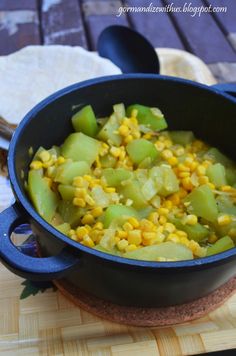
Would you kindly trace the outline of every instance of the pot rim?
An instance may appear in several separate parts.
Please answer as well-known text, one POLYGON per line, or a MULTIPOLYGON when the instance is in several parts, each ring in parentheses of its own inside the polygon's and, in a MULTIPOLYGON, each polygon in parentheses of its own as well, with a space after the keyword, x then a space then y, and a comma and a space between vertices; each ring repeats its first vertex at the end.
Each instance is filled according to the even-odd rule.
POLYGON ((135 79, 141 80, 144 79, 150 79, 162 81, 166 81, 183 84, 189 86, 193 86, 204 91, 213 93, 226 99, 232 102, 236 105, 236 98, 234 98, 228 94, 224 93, 213 87, 209 87, 206 85, 189 80, 175 77, 152 74, 122 74, 96 78, 73 84, 58 91, 50 95, 39 103, 26 114, 14 133, 10 144, 8 156, 8 168, 11 185, 16 196, 19 202, 31 217, 42 227, 61 241, 81 252, 81 251, 94 256, 108 261, 136 267, 171 269, 174 268, 181 268, 185 267, 192 268, 199 266, 207 266, 214 263, 220 262, 231 257, 236 256, 236 247, 221 253, 212 256, 190 260, 167 262, 144 261, 140 260, 130 259, 109 254, 87 247, 71 239, 57 230, 39 215, 35 210, 28 199, 25 197, 20 188, 16 174, 15 167, 15 162, 14 158, 19 138, 27 125, 29 121, 33 120, 37 113, 41 111, 45 107, 57 99, 78 89, 102 83, 135 79))

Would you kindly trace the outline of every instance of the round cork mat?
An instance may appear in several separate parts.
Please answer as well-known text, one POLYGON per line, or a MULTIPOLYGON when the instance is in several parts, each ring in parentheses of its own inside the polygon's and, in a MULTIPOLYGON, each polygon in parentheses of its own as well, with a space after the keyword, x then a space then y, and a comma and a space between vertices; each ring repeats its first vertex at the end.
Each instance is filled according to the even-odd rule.
POLYGON ((222 305, 230 296, 236 292, 236 276, 218 289, 210 294, 195 301, 176 306, 152 308, 134 307, 129 307, 117 305, 86 293, 64 280, 57 281, 53 281, 56 286, 61 292, 64 295, 78 306, 90 313, 100 317, 117 323, 135 326, 147 326, 151 327, 156 326, 164 326, 177 324, 187 322, 202 317, 222 305))

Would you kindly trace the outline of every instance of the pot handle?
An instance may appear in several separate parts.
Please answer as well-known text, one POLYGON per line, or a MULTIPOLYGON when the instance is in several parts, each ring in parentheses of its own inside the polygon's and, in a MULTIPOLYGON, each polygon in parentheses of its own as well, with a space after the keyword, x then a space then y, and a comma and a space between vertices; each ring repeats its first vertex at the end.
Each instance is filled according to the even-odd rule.
POLYGON ((228 94, 234 97, 236 97, 236 84, 232 83, 224 83, 220 84, 216 84, 211 86, 213 88, 215 88, 228 94))
POLYGON ((16 274, 27 279, 38 281, 44 281, 63 277, 73 268, 79 263, 79 259, 63 249, 57 256, 46 257, 42 258, 35 258, 24 254, 17 249, 12 242, 10 238, 11 234, 15 227, 22 223, 26 222, 27 218, 20 213, 17 208, 17 202, 15 204, 0 213, 0 258, 3 264, 10 270, 16 274))

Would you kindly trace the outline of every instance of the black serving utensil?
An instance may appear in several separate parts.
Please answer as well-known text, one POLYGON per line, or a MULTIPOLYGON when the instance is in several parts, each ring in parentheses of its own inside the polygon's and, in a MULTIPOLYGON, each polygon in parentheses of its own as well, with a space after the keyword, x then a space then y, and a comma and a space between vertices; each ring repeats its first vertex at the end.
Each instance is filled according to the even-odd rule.
POLYGON ((159 60, 155 49, 147 39, 139 33, 127 27, 115 25, 107 27, 100 35, 98 41, 97 48, 99 55, 109 59, 120 68, 123 73, 146 73, 159 74, 160 68, 159 60))

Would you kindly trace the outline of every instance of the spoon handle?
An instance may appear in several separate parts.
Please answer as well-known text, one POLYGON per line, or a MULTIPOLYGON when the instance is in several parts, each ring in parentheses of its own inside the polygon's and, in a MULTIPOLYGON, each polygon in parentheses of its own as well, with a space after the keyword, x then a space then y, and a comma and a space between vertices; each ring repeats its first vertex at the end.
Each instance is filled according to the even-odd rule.
POLYGON ((13 135, 14 131, 14 130, 13 126, 8 123, 1 117, 0 118, 0 136, 9 141, 10 141, 13 135))

